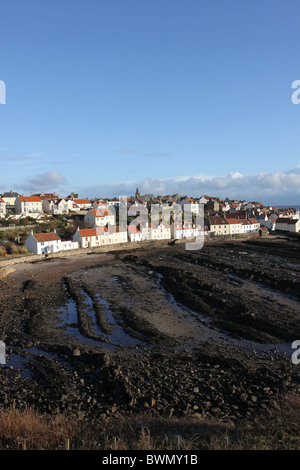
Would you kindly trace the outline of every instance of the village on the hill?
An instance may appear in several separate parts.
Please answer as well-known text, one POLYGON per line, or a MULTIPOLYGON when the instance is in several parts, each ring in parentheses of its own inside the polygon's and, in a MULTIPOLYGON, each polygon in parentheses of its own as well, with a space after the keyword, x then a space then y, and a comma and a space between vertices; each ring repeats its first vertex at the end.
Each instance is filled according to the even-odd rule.
POLYGON ((54 193, 42 193, 25 196, 12 191, 4 193, 0 198, 0 220, 7 226, 16 222, 21 225, 23 220, 30 220, 33 227, 25 243, 27 250, 36 254, 46 254, 73 249, 88 248, 131 242, 142 242, 148 240, 167 240, 192 239, 197 236, 212 237, 232 237, 259 232, 263 234, 275 231, 300 233, 300 212, 294 208, 281 209, 253 201, 249 202, 245 201, 225 199, 203 195, 197 199, 177 194, 161 196, 141 195, 137 187, 135 196, 109 199, 93 198, 80 198, 77 194, 73 193, 63 199, 54 193), (40 224, 60 216, 73 220, 74 231, 70 239, 62 240, 56 230, 45 232, 34 229, 40 224))

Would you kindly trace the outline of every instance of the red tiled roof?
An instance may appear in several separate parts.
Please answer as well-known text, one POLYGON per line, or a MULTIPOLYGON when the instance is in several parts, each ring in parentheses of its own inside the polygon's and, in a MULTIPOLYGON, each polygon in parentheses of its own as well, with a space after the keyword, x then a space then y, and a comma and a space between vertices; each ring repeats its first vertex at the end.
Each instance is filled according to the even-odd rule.
POLYGON ((88 237, 97 236, 97 234, 96 229, 81 229, 80 231, 79 229, 79 234, 80 234, 82 238, 88 237))
POLYGON ((93 213, 96 217, 97 212, 97 211, 98 210, 94 209, 89 212, 93 213))
POLYGON ((87 199, 74 199, 74 202, 77 204, 90 204, 90 201, 87 199))
POLYGON ((25 197, 27 196, 23 197, 25 196, 19 196, 19 200, 22 202, 26 201, 27 202, 42 202, 40 197, 36 196, 31 196, 25 197))
POLYGON ((100 209, 92 209, 91 211, 94 215, 96 217, 100 217, 111 216, 113 215, 111 211, 107 208, 104 208, 100 209))
POLYGON ((231 218, 229 218, 228 221, 229 224, 241 224, 240 220, 231 218))
POLYGON ((51 241, 60 240, 60 237, 56 234, 58 233, 39 233, 33 234, 33 237, 37 240, 35 241, 40 242, 51 241))

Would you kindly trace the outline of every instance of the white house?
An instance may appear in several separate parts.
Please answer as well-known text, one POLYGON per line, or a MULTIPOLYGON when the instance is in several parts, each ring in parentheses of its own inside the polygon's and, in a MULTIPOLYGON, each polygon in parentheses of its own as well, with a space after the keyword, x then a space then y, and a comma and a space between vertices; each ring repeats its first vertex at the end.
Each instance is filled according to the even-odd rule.
POLYGON ((108 205, 106 201, 107 200, 94 200, 92 203, 92 207, 90 208, 95 209, 101 208, 109 206, 108 205))
POLYGON ((172 238, 177 239, 189 238, 193 238, 201 235, 207 234, 207 231, 206 231, 198 225, 190 223, 180 224, 176 223, 171 226, 171 230, 172 238))
POLYGON ((55 231, 50 233, 38 233, 34 234, 32 230, 31 230, 30 234, 26 240, 25 245, 27 249, 33 253, 38 254, 48 254, 66 250, 75 249, 79 247, 78 243, 70 241, 61 241, 60 237, 55 231))
POLYGON ((250 233, 251 231, 252 224, 251 223, 248 219, 241 219, 241 225, 242 233, 250 233))
POLYGON ((73 240, 74 242, 78 242, 80 247, 82 248, 86 248, 100 245, 100 243, 96 243, 99 241, 96 229, 95 228, 83 229, 79 229, 77 226, 77 230, 73 236, 73 240))
POLYGON ((101 227, 108 225, 110 226, 114 226, 116 220, 114 210, 113 208, 111 209, 107 207, 104 207, 96 209, 91 209, 85 214, 84 219, 85 226, 88 228, 101 227))
POLYGON ((112 243, 115 244, 124 243, 128 242, 128 235, 127 230, 123 230, 118 226, 114 225, 109 227, 109 230, 111 234, 112 239, 112 243))
POLYGON ((251 218, 250 216, 249 220, 251 224, 251 232, 255 232, 259 230, 260 226, 260 225, 259 221, 255 218, 251 218))
POLYGON ((104 227, 82 229, 77 228, 72 240, 78 242, 81 248, 85 248, 96 247, 114 244, 124 243, 128 242, 127 231, 123 231, 119 230, 119 227, 115 226, 110 228, 104 227))
POLYGON ((242 225, 240 220, 236 218, 227 218, 227 221, 229 225, 229 233, 232 234, 237 234, 242 233, 242 225))
POLYGON ((54 198, 56 199, 45 198, 42 203, 42 205, 44 212, 54 214, 52 215, 59 214, 68 214, 72 209, 73 205, 73 201, 70 199, 54 198))
POLYGON ((109 206, 119 207, 119 201, 118 199, 114 199, 112 200, 106 200, 106 204, 109 206))
POLYGON ((49 198, 43 198, 42 201, 42 207, 44 212, 47 213, 52 213, 53 207, 53 206, 57 200, 57 198, 53 199, 49 198))
POLYGON ((157 239, 155 240, 162 239, 171 239, 171 226, 164 222, 162 222, 158 224, 152 223, 148 224, 151 231, 151 239, 157 239))
POLYGON ((276 230, 286 231, 293 232, 300 232, 300 219, 284 218, 278 218, 276 221, 276 230))
POLYGON ((204 196, 201 196, 198 201, 199 201, 199 204, 204 204, 204 205, 208 203, 209 202, 209 198, 204 196))
POLYGON ((1 198, 0 199, 0 218, 5 217, 6 213, 6 205, 5 201, 1 198))
MULTIPOLYGON (((200 206, 198 202, 194 201, 194 199, 190 198, 184 198, 186 199, 182 199, 180 203, 181 206, 183 211, 187 212, 191 212, 194 214, 199 214, 199 208, 200 206)), ((201 199, 200 200, 201 202, 201 199)))
POLYGON ((133 222, 127 227, 129 240, 131 242, 135 242, 149 240, 151 239, 151 229, 148 221, 142 221, 138 223, 133 222))
POLYGON ((16 214, 20 214, 23 216, 30 216, 34 217, 43 213, 42 202, 41 198, 37 196, 18 196, 15 201, 15 212, 16 214))
POLYGON ((292 219, 285 217, 278 217, 276 221, 276 230, 285 231, 289 231, 289 223, 292 219))
POLYGON ((77 199, 73 199, 75 206, 79 207, 80 210, 87 210, 91 208, 92 207, 92 203, 87 198, 83 199, 75 198, 77 199))
POLYGON ((300 219, 291 219, 291 221, 289 223, 289 231, 292 232, 300 232, 300 219))
POLYGON ((132 242, 139 242, 143 241, 143 236, 142 232, 140 228, 140 224, 131 224, 127 226, 129 241, 132 242))
POLYGON ((92 204, 92 208, 96 209, 98 208, 111 206, 118 207, 119 205, 119 200, 117 199, 110 200, 104 199, 100 199, 98 200, 94 200, 92 204))

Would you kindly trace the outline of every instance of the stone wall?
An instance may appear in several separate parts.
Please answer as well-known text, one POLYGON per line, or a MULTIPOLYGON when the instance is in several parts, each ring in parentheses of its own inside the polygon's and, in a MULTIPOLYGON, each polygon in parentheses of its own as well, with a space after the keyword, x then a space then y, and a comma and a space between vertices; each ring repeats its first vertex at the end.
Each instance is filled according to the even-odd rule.
POLYGON ((71 250, 65 250, 50 254, 46 255, 44 254, 38 255, 34 254, 30 254, 13 258, 8 259, 4 259, 0 261, 0 269, 8 266, 12 266, 16 264, 23 263, 30 263, 46 259, 53 258, 64 258, 70 256, 79 256, 87 254, 95 253, 105 253, 110 252, 137 249, 147 246, 154 246, 153 247, 170 243, 171 240, 149 240, 151 241, 137 242, 131 242, 105 246, 101 247, 82 248, 71 250))
MULTIPOLYGON (((31 254, 8 259, 4 259, 0 261, 0 270, 6 267, 21 263, 30 263, 46 259, 47 258, 64 258, 70 256, 79 256, 94 253, 105 253, 117 251, 132 250, 144 247, 153 247, 175 243, 177 244, 190 243, 196 240, 194 239, 181 239, 175 240, 170 239, 166 240, 152 240, 140 242, 131 242, 100 247, 85 248, 81 248, 73 250, 67 250, 45 255, 44 254, 40 255, 31 254)), ((214 236, 216 237, 205 236, 204 244, 208 241, 218 241, 220 242, 232 239, 238 239, 257 238, 261 236, 259 232, 247 234, 237 234, 225 236, 214 236)), ((267 232, 262 236, 267 236, 269 232, 267 232)))

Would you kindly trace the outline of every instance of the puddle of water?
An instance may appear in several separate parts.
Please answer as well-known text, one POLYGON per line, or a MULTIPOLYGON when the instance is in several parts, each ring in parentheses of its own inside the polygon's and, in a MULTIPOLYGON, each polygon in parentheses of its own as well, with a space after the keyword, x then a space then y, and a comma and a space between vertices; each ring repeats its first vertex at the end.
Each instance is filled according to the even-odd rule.
POLYGON ((299 264, 287 262, 286 264, 291 267, 293 267, 300 268, 300 265, 299 264))
POLYGON ((69 296, 66 308, 65 306, 58 309, 58 313, 62 320, 59 326, 62 326, 65 330, 65 334, 66 334, 74 339, 78 342, 82 344, 96 347, 103 346, 108 348, 112 346, 104 342, 98 341, 98 340, 86 337, 80 332, 78 325, 78 318, 76 302, 69 296))
POLYGON ((95 312, 93 306, 93 302, 91 298, 85 291, 81 290, 81 294, 84 298, 84 301, 87 308, 89 318, 92 324, 95 335, 100 339, 103 335, 102 331, 99 327, 97 321, 95 312))
POLYGON ((97 302, 103 307, 105 314, 105 320, 108 324, 113 326, 112 332, 109 336, 111 343, 115 344, 134 347, 140 345, 144 345, 143 342, 132 337, 127 333, 123 329, 120 325, 118 325, 114 318, 113 311, 111 310, 109 302, 102 298, 100 294, 96 294, 97 302))
MULTIPOLYGON (((236 339, 225 333, 221 332, 216 329, 212 329, 208 326, 202 325, 209 341, 211 341, 231 343, 236 346, 241 346, 250 352, 253 348, 257 354, 263 353, 270 354, 273 350, 277 350, 277 353, 285 355, 290 358, 293 352, 291 348, 292 343, 272 344, 266 344, 248 340, 242 340, 236 339)), ((206 324, 211 322, 211 319, 201 316, 177 302, 172 295, 165 291, 161 284, 162 275, 158 273, 152 273, 155 277, 154 285, 160 290, 164 292, 169 302, 176 306, 180 310, 198 318, 199 317, 206 324)), ((244 283, 244 280, 235 275, 230 274, 229 277, 234 280, 240 283, 244 283)), ((264 289, 276 297, 282 294, 275 292, 270 289, 264 289)), ((263 290, 265 286, 261 286, 257 283, 253 283, 263 290)))
MULTIPOLYGON (((23 355, 12 352, 11 354, 7 354, 6 361, 6 366, 11 367, 16 370, 19 370, 21 379, 28 379, 34 376, 28 365, 30 361, 32 361, 35 356, 43 356, 51 359, 55 359, 61 362, 59 358, 56 355, 37 348, 33 347, 24 349, 23 355)), ((9 346, 7 348, 13 351, 13 347, 9 346)))
POLYGON ((6 357, 6 364, 4 364, 8 367, 12 367, 15 370, 19 370, 20 372, 20 378, 23 379, 28 379, 32 377, 32 372, 28 369, 27 365, 30 359, 31 358, 27 358, 15 353, 11 353, 13 354, 8 354, 6 357))
POLYGON ((286 355, 287 357, 291 357, 294 351, 291 347, 292 343, 272 344, 265 344, 259 343, 252 341, 243 340, 239 340, 237 344, 242 346, 245 348, 250 351, 254 349, 258 355, 259 354, 265 353, 269 355, 272 351, 276 352, 281 355, 286 355))
POLYGON ((106 334, 100 329, 96 319, 96 315, 93 306, 93 302, 89 295, 85 292, 81 290, 81 294, 84 295, 86 307, 96 335, 100 339, 87 338, 79 331, 78 324, 78 316, 76 303, 69 295, 67 306, 59 309, 59 313, 62 319, 61 327, 62 325, 65 329, 65 333, 73 337, 82 344, 107 348, 117 348, 121 346, 131 347, 134 348, 138 346, 144 345, 144 343, 132 337, 123 330, 121 326, 118 325, 114 318, 113 313, 108 302, 102 298, 99 294, 95 296, 99 304, 104 310, 105 320, 107 324, 113 326, 111 334, 106 334))

